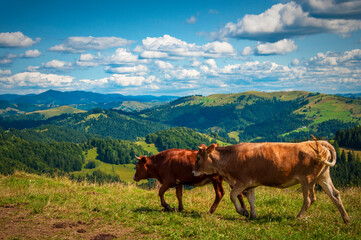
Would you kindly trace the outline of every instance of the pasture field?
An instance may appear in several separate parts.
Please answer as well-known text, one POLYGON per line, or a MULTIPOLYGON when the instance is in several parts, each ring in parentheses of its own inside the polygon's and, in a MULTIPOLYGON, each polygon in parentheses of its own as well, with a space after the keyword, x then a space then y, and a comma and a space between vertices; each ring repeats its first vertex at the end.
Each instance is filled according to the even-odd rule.
MULTIPOLYGON (((251 220, 237 214, 229 198, 229 187, 225 185, 226 193, 215 213, 211 215, 207 213, 214 199, 213 189, 210 185, 185 191, 183 195, 184 206, 185 210, 181 212, 163 212, 160 203, 157 190, 145 190, 136 187, 132 184, 124 185, 116 183, 101 185, 73 182, 66 178, 53 178, 23 173, 17 173, 9 176, 0 175, 0 239, 158 239, 361 239, 361 210, 360 206, 361 188, 340 189, 343 202, 352 221, 347 225, 344 224, 338 211, 324 192, 316 192, 317 200, 310 208, 305 218, 298 221, 295 217, 302 206, 302 195, 298 188, 289 189, 259 188, 256 192, 256 206, 258 215, 256 219, 251 220)), ((166 199, 173 208, 177 205, 174 188, 166 193, 166 199)))
POLYGON ((130 182, 133 181, 133 177, 135 172, 135 165, 133 164, 122 164, 118 165, 106 163, 96 159, 97 155, 97 149, 93 148, 84 153, 85 158, 85 162, 81 171, 75 171, 71 173, 74 174, 75 177, 79 176, 84 176, 87 174, 91 175, 95 170, 100 170, 105 173, 113 175, 118 175, 122 181, 126 182, 130 182), (90 160, 94 161, 96 165, 96 168, 90 169, 85 169, 84 167, 90 160))

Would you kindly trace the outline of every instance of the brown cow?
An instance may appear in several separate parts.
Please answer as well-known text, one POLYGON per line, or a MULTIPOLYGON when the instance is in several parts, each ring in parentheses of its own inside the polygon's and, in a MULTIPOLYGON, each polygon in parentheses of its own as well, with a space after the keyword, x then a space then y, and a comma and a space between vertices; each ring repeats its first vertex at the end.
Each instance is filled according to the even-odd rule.
POLYGON ((334 186, 330 177, 329 168, 335 165, 336 161, 336 153, 332 145, 326 141, 318 141, 316 140, 298 143, 242 143, 231 146, 223 147, 219 147, 215 144, 210 145, 208 148, 203 144, 199 147, 200 149, 197 155, 197 161, 194 167, 193 172, 194 176, 198 176, 202 174, 218 174, 224 177, 227 182, 234 186, 230 194, 231 199, 238 213, 243 213, 242 208, 236 200, 236 196, 243 191, 247 189, 247 197, 250 204, 251 217, 256 217, 255 205, 255 193, 254 188, 261 185, 273 187, 284 188, 300 183, 302 188, 304 201, 301 209, 297 217, 302 218, 310 206, 316 199, 314 189, 315 183, 319 183, 338 208, 345 223, 349 222, 349 217, 343 205, 338 191, 334 186))
MULTIPOLYGON (((224 190, 222 184, 223 178, 216 174, 208 175, 201 175, 195 178, 192 174, 192 170, 196 160, 196 155, 198 151, 193 150, 175 149, 169 149, 152 156, 148 157, 145 156, 137 157, 138 161, 136 165, 136 171, 133 179, 136 181, 143 179, 154 178, 158 180, 162 185, 159 190, 159 195, 161 200, 161 204, 167 212, 171 210, 171 209, 164 199, 164 194, 170 187, 176 187, 176 192, 179 203, 178 207, 179 211, 183 211, 182 196, 182 185, 202 186, 208 183, 212 182, 216 196, 215 200, 208 213, 213 213, 217 207, 224 194, 224 190)), ((242 206, 243 211, 242 215, 248 216, 248 212, 246 208, 242 194, 239 194, 238 198, 242 206)))

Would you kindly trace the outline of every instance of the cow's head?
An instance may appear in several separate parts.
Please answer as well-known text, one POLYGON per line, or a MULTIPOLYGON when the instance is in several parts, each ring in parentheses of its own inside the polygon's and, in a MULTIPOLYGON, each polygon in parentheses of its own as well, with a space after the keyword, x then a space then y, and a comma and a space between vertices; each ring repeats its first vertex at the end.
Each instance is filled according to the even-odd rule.
POLYGON ((199 146, 199 150, 196 156, 196 162, 193 168, 192 172, 193 176, 199 176, 203 174, 212 175, 210 174, 215 174, 216 172, 213 167, 212 160, 210 156, 218 145, 218 142, 217 144, 213 144, 208 147, 207 146, 203 144, 199 146))
POLYGON ((135 157, 139 160, 138 161, 136 165, 136 171, 133 178, 135 181, 139 181, 143 179, 147 179, 149 176, 150 175, 149 168, 150 159, 146 156, 142 156, 138 157, 135 157))

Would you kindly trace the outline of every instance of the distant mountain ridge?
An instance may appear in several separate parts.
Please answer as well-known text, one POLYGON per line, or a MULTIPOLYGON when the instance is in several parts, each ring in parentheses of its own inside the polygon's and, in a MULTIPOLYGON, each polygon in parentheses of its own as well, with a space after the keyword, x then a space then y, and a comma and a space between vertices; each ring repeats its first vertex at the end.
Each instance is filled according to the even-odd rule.
POLYGON ((64 92, 52 90, 48 90, 48 91, 38 94, 19 95, 11 94, 0 95, 0 100, 4 100, 15 103, 47 104, 62 105, 80 104, 99 103, 108 103, 118 101, 126 101, 149 102, 162 102, 174 100, 179 97, 173 96, 154 96, 150 95, 128 96, 120 94, 103 94, 91 92, 81 91, 74 91, 64 92))
MULTIPOLYGON (((11 105, 20 105, 29 104, 37 105, 32 108, 32 111, 37 110, 42 110, 67 105, 84 110, 89 110, 95 108, 111 109, 112 108, 122 109, 130 111, 139 110, 149 107, 159 105, 160 103, 172 101, 179 97, 173 96, 153 96, 151 95, 129 96, 118 94, 104 94, 82 91, 74 91, 64 92, 52 90, 48 90, 48 91, 38 94, 19 95, 13 94, 8 94, 0 95, 0 101, 2 101, 2 105, 6 105, 6 101, 11 105)), ((14 110, 18 109, 14 106, 14 110)), ((19 109, 19 111, 24 109, 19 109)))

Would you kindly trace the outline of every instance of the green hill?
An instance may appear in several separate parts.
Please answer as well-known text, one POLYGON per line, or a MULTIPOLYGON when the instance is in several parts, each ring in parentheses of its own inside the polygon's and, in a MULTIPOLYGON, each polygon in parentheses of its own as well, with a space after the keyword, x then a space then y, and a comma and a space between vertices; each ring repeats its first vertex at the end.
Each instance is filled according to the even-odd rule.
POLYGON ((45 116, 45 118, 50 118, 56 116, 62 115, 63 114, 67 114, 82 113, 86 112, 86 111, 78 109, 68 106, 59 106, 61 107, 57 107, 45 110, 41 110, 28 113, 29 114, 37 113, 45 116))
POLYGON ((180 98, 174 101, 156 108, 145 110, 141 112, 141 116, 174 126, 181 126, 198 129, 205 132, 214 131, 223 137, 230 136, 234 136, 241 141, 280 141, 309 138, 310 133, 321 137, 332 137, 337 129, 346 128, 361 122, 361 100, 357 99, 351 99, 339 96, 300 91, 280 92, 258 92, 252 91, 243 93, 231 94, 218 94, 206 96, 192 96, 180 98))

